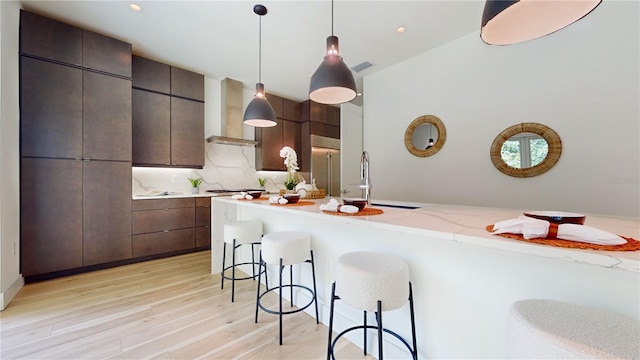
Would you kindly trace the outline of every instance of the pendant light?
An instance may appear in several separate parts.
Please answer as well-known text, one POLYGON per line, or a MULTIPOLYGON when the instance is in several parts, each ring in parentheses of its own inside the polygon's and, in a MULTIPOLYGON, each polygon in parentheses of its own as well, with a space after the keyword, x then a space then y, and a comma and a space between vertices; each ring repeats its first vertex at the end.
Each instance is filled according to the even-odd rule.
POLYGON ((561 29, 579 20, 585 16, 601 3, 601 0, 518 0, 514 1, 494 0, 486 0, 482 19, 481 38, 485 43, 492 45, 509 45, 545 36, 561 29))
POLYGON ((431 124, 429 124, 429 134, 430 132, 429 140, 427 146, 425 150, 430 148, 434 146, 434 139, 432 137, 432 131, 433 125, 431 124))
POLYGON ((353 100, 356 96, 356 84, 352 73, 348 66, 344 63, 343 59, 339 54, 338 37, 333 35, 334 15, 333 9, 334 5, 333 0, 331 2, 331 35, 327 39, 327 51, 323 61, 314 73, 311 78, 309 94, 309 98, 317 103, 330 104, 339 104, 353 100))
POLYGON ((256 127, 271 127, 277 125, 275 112, 265 96, 264 85, 261 81, 261 57, 262 53, 261 38, 261 28, 262 16, 267 15, 267 8, 260 4, 254 6, 253 10, 255 14, 259 15, 260 22, 259 41, 259 81, 256 85, 256 93, 254 97, 248 105, 245 111, 243 122, 244 124, 256 127))

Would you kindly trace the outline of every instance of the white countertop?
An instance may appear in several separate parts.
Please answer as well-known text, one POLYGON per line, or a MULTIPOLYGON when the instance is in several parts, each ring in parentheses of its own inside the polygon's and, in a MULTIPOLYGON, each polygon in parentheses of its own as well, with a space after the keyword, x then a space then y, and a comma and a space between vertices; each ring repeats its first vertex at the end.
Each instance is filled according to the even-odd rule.
MULTIPOLYGON (((374 206, 383 210, 384 214, 369 216, 341 216, 326 214, 319 210, 319 205, 328 202, 329 198, 313 200, 314 205, 304 206, 273 206, 264 200, 241 201, 225 197, 218 197, 213 201, 222 201, 244 206, 267 207, 274 211, 294 213, 311 217, 331 218, 338 222, 352 223, 423 236, 473 245, 575 262, 588 264, 634 272, 640 272, 640 251, 623 252, 571 249, 525 242, 490 234, 485 227, 498 221, 518 217, 525 210, 434 204, 420 204, 420 209, 408 209, 374 206)), ((628 217, 587 215, 585 224, 607 231, 636 239, 640 238, 640 219, 628 217)), ((385 201, 373 201, 378 204, 385 201)))

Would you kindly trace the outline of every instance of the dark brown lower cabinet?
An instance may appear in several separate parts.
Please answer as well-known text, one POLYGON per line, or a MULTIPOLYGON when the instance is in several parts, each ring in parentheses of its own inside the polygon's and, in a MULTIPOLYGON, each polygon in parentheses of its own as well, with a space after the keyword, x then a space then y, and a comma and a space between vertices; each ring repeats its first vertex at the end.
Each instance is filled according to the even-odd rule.
POLYGON ((133 258, 193 250, 210 246, 210 197, 198 197, 196 198, 148 199, 133 201, 132 223, 133 243, 133 258))
POLYGON ((65 159, 21 158, 21 267, 23 276, 27 277, 127 259, 131 258, 131 164, 127 162, 95 161, 85 161, 65 159))
POLYGON ((83 258, 82 209, 83 205, 82 192, 82 161, 59 159, 21 158, 21 214, 20 218, 21 226, 21 270, 23 276, 29 276, 75 268, 83 266, 83 258))
POLYGON ((196 200, 196 248, 210 248, 211 244, 211 199, 208 197, 197 197, 196 200))
POLYGON ((132 258, 131 217, 131 175, 131 163, 127 162, 101 161, 83 161, 83 205, 84 211, 82 212, 84 245, 83 250, 83 265, 88 266, 132 258))

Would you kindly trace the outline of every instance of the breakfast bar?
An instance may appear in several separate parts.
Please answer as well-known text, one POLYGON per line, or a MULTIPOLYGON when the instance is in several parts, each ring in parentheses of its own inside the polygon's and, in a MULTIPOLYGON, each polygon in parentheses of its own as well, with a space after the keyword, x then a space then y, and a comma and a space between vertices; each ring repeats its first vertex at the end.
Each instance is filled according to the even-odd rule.
MULTIPOLYGON (((342 216, 321 211, 320 205, 327 203, 328 199, 304 201, 307 205, 272 205, 266 200, 236 200, 226 197, 212 198, 212 273, 219 273, 221 266, 222 230, 224 223, 239 220, 257 219, 264 223, 264 234, 275 231, 303 231, 311 234, 311 244, 315 256, 321 322, 327 323, 331 291, 337 257, 347 252, 369 250, 399 255, 408 263, 414 292, 419 358, 507 358, 506 342, 508 311, 512 303, 525 299, 551 299, 605 309, 636 319, 640 319, 640 251, 626 252, 570 249, 530 243, 493 235, 486 231, 486 225, 521 215, 523 210, 432 204, 415 204, 415 209, 397 207, 383 202, 372 207, 383 210, 382 214, 367 216, 342 216)), ((586 225, 637 239, 640 232, 640 222, 635 218, 587 215, 586 225)), ((396 329, 402 337, 410 337, 408 312, 400 308, 385 317, 385 327, 396 329)), ((362 314, 345 306, 336 309, 334 329, 343 329, 359 322, 362 314)), ((384 348, 393 357, 408 357, 400 343, 385 339, 390 344, 384 348)), ((350 340, 362 347, 361 336, 357 335, 350 340)), ((296 302, 305 303, 304 294, 298 294, 296 302)), ((303 271, 301 277, 312 276, 303 271)))

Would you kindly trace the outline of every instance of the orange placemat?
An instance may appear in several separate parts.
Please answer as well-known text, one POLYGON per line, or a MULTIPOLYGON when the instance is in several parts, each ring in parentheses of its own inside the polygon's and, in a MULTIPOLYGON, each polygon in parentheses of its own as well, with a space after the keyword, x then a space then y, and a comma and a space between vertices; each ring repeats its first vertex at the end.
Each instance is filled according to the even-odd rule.
POLYGON ((323 213, 332 215, 345 216, 363 216, 378 215, 383 213, 383 210, 376 208, 367 207, 353 214, 338 212, 329 211, 323 210, 323 213))
MULTIPOLYGON (((502 233, 504 234, 494 234, 500 236, 523 241, 528 242, 548 245, 567 248, 600 250, 609 251, 635 251, 640 250, 640 241, 632 238, 618 235, 627 241, 627 243, 619 245, 599 245, 560 239, 554 238, 542 238, 526 239, 520 234, 502 233)), ((486 226, 486 230, 489 232, 493 232, 493 224, 486 226)))
POLYGON ((278 204, 271 204, 269 205, 278 206, 305 206, 312 205, 316 204, 312 201, 308 201, 300 200, 296 203, 278 204))

